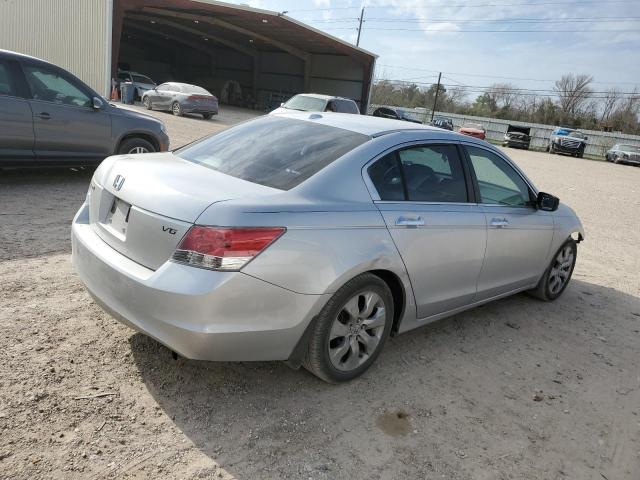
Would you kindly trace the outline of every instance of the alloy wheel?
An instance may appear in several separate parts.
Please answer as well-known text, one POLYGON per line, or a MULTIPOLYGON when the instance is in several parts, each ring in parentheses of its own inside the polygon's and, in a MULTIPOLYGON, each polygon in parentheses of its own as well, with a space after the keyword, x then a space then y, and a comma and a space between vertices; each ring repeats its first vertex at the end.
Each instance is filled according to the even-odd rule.
POLYGON ((149 153, 149 151, 147 148, 139 146, 138 146, 129 150, 128 154, 136 154, 149 153))
POLYGON ((384 302, 378 294, 372 291, 363 291, 354 296, 345 303, 334 320, 330 330, 328 346, 330 363, 339 371, 352 371, 364 363, 374 354, 380 343, 386 326, 387 318, 384 302))
POLYGON ((561 249, 556 258, 550 272, 548 280, 549 290, 552 295, 558 294, 568 281, 570 276, 574 261, 574 252, 571 245, 567 245, 561 249))

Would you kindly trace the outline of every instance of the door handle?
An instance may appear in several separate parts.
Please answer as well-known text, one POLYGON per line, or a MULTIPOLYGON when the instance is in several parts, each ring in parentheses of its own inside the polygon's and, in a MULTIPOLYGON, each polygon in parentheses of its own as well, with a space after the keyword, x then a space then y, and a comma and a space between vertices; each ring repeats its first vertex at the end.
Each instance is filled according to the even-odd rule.
POLYGON ((395 225, 398 226, 421 226, 425 225, 425 221, 423 220, 421 216, 413 217, 407 217, 401 216, 396 219, 395 225))
POLYGON ((499 228, 506 226, 508 226, 509 222, 506 218, 492 218, 490 224, 491 226, 499 228))
POLYGON ((40 118, 44 120, 49 120, 51 118, 49 113, 45 112, 41 112, 41 113, 37 115, 40 118))

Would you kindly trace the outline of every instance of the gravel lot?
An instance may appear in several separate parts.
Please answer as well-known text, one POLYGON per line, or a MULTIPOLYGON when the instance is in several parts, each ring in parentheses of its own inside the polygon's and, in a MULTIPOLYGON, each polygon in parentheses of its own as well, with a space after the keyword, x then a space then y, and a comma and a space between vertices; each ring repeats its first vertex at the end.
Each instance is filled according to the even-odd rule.
MULTIPOLYGON (((69 222, 85 196, 91 171, 0 172, 0 352, 0 479, 142 478, 335 479, 639 479, 640 463, 640 168, 512 150, 508 152, 543 190, 557 194, 578 211, 587 231, 587 240, 580 245, 574 278, 561 300, 545 304, 520 294, 392 339, 375 365, 360 379, 346 385, 328 386, 303 370, 293 371, 279 363, 203 363, 172 359, 170 352, 158 343, 115 322, 90 300, 70 265, 69 222)), ((154 113, 167 123, 174 147, 253 115, 241 110, 226 109, 212 121, 154 113)))

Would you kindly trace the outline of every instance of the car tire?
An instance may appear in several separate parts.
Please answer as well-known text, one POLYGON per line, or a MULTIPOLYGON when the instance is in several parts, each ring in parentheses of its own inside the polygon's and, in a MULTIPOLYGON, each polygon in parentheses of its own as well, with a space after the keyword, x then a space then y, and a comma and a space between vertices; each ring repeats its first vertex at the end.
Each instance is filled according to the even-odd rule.
POLYGON ((543 301, 551 301, 555 300, 563 293, 570 281, 574 269, 577 256, 577 243, 572 239, 568 239, 555 254, 550 264, 546 270, 536 288, 527 293, 543 301))
POLYGON ((172 105, 172 111, 173 115, 178 116, 183 116, 183 111, 181 106, 179 102, 174 102, 172 105))
POLYGON ((143 106, 148 110, 152 110, 152 104, 150 98, 147 96, 146 95, 143 99, 143 106))
POLYGON ((205 120, 209 120, 211 119, 213 115, 209 113, 210 114, 202 114, 202 115, 205 120))
POLYGON ((156 150, 152 143, 142 138, 135 137, 124 140, 120 145, 118 149, 118 155, 128 154, 149 153, 155 152, 156 150))
POLYGON ((328 383, 339 383, 351 380, 359 376, 368 369, 380 353, 392 328, 394 313, 393 297, 387 284, 379 277, 370 273, 364 273, 350 280, 333 295, 315 319, 303 361, 303 366, 309 371, 328 383))

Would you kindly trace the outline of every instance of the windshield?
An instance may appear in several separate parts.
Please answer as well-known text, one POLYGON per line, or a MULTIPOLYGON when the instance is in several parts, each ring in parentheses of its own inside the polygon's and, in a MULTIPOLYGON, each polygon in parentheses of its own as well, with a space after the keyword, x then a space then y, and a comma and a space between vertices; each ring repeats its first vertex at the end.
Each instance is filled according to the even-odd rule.
POLYGON ((640 153, 640 146, 628 145, 620 145, 619 150, 624 151, 631 152, 640 153))
POLYGON ((212 94, 203 88, 194 85, 190 85, 184 84, 182 85, 181 86, 182 92, 192 94, 206 95, 210 95, 212 94))
POLYGON ((319 98, 302 95, 296 95, 286 102, 283 106, 284 108, 303 111, 324 111, 325 109, 326 101, 319 98))
POLYGON ((568 136, 583 139, 587 139, 586 135, 583 134, 583 133, 576 131, 571 131, 568 135, 568 136))
POLYGON ((365 135, 324 125, 276 116, 266 116, 239 125, 185 147, 175 152, 179 157, 234 177, 262 185, 283 190, 290 190, 348 152, 367 141, 369 137, 365 135))
POLYGON ((154 84, 154 82, 149 78, 143 75, 136 74, 132 74, 132 76, 133 82, 147 84, 154 84))

